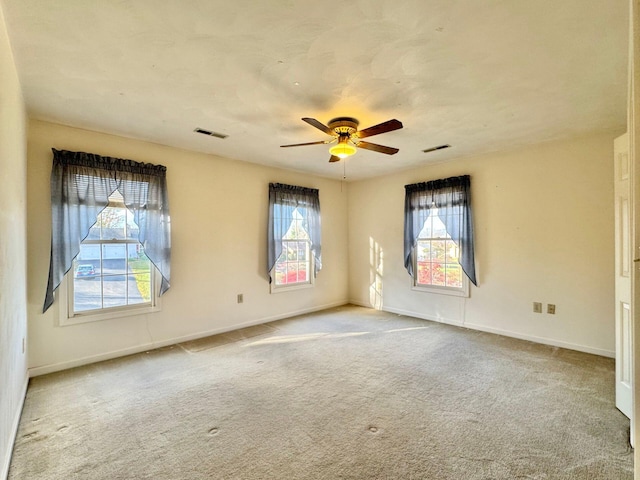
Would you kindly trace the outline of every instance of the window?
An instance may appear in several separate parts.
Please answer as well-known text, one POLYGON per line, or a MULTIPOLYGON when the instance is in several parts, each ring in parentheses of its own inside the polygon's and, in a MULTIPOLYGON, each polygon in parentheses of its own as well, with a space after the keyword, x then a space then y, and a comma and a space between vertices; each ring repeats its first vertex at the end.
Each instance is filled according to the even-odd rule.
POLYGON ((316 275, 321 270, 321 249, 319 193, 317 189, 274 183, 269 183, 269 192, 268 250, 267 267, 271 291, 273 293, 312 286, 316 275))
POLYGON ((311 275, 312 267, 310 251, 310 241, 308 233, 303 226, 303 216, 295 208, 292 213, 290 226, 282 240, 282 252, 275 265, 275 269, 274 288, 286 286, 288 287, 308 285, 312 284, 313 275, 311 275))
POLYGON ((414 289, 447 294, 468 296, 468 279, 476 286, 473 227, 470 198, 470 177, 466 175, 405 186, 404 261, 405 267, 411 276, 414 289))
POLYGON ((109 205, 100 213, 87 238, 81 242, 79 255, 74 260, 69 280, 68 311, 68 318, 111 312, 118 313, 126 312, 141 313, 140 308, 148 309, 156 306, 153 265, 145 254, 142 246, 138 241, 139 230, 133 219, 133 213, 125 208, 121 194, 117 190, 109 198, 109 205))
POLYGON ((417 239, 415 260, 416 258, 414 286, 420 289, 433 289, 438 293, 450 293, 457 292, 464 295, 468 294, 468 282, 466 277, 463 273, 459 261, 459 248, 447 232, 445 226, 438 216, 438 209, 430 209, 430 213, 417 239))
POLYGON ((54 303, 56 290, 62 285, 69 292, 60 296, 70 301, 59 302, 66 312, 60 317, 66 319, 92 315, 92 320, 127 314, 134 310, 139 313, 156 307, 156 297, 164 294, 170 287, 170 268, 171 246, 169 205, 166 183, 166 167, 162 166, 80 152, 53 149, 54 156, 51 177, 51 252, 49 276, 43 309, 44 313, 54 303))

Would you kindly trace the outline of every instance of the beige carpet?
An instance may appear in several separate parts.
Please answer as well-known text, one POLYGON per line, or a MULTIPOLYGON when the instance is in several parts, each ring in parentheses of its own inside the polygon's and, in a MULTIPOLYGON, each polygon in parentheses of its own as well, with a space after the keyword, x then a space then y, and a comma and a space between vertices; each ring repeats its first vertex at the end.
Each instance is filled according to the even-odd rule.
POLYGON ((32 379, 16 441, 9 479, 500 479, 632 479, 632 452, 627 442, 629 422, 614 406, 614 362, 609 359, 352 306, 348 306, 32 379))

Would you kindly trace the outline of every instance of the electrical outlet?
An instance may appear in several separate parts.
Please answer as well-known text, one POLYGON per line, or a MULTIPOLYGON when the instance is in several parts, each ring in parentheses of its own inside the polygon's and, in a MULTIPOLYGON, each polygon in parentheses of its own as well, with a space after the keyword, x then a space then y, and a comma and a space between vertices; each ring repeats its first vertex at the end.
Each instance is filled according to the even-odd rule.
POLYGON ((536 313, 542 313, 542 303, 540 302, 533 302, 533 312, 536 313))
POLYGON ((547 307, 547 313, 550 314, 555 314, 556 308, 555 304, 548 304, 547 307))
POLYGON ((237 297, 237 303, 239 304, 243 303, 243 294, 238 294, 237 297))

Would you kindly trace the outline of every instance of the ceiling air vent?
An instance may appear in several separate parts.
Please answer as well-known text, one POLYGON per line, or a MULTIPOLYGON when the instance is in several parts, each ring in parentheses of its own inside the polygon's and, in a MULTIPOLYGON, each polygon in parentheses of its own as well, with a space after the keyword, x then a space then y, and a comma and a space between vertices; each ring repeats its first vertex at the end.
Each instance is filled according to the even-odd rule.
POLYGON ((195 130, 194 128, 194 132, 214 137, 222 139, 224 139, 228 137, 228 135, 200 128, 196 128, 195 130))
POLYGON ((449 148, 452 146, 448 144, 444 144, 446 145, 442 145, 430 148, 423 150, 424 153, 428 153, 439 150, 449 148))

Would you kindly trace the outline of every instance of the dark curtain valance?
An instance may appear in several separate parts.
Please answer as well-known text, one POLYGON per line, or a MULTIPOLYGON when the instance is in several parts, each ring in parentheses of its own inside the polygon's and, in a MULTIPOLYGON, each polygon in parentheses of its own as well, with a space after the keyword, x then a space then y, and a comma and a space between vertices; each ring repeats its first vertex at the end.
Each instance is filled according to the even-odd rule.
POLYGON ((405 267, 410 275, 414 275, 414 266, 416 242, 432 208, 438 209, 438 216, 445 226, 447 233, 460 249, 460 255, 459 262, 464 272, 473 284, 477 285, 475 268, 474 247, 474 236, 471 206, 470 175, 459 176, 407 185, 405 187, 404 261, 405 267))
POLYGON ((310 239, 310 249, 314 258, 314 277, 322 269, 321 244, 321 222, 319 196, 319 190, 315 189, 277 183, 269 183, 269 190, 268 247, 267 272, 271 282, 271 272, 282 252, 282 241, 290 226, 293 218, 293 212, 296 208, 303 219, 302 224, 310 239))
POLYGON ((319 190, 317 189, 278 183, 269 183, 270 193, 278 196, 278 200, 283 204, 295 206, 295 207, 302 206, 313 206, 317 203, 319 203, 319 190))
MULTIPOLYGON (((405 187, 406 193, 411 194, 418 193, 416 198, 421 199, 432 204, 450 202, 455 205, 462 204, 469 195, 470 183, 470 176, 467 175, 463 176, 458 176, 406 185, 405 187)), ((418 203, 413 203, 414 208, 421 205, 418 203)))
POLYGON ((54 301, 54 292, 60 284, 65 274, 71 269, 73 260, 80 253, 80 244, 87 236, 98 216, 109 204, 109 198, 117 189, 122 196, 125 205, 133 214, 134 220, 139 229, 138 241, 143 245, 146 254, 162 276, 160 291, 161 295, 170 288, 170 259, 171 249, 169 203, 166 182, 166 167, 87 153, 53 149, 53 162, 51 176, 51 198, 52 220, 50 270, 43 311, 47 310, 54 301))
POLYGON ((144 175, 149 175, 166 176, 166 166, 137 162, 132 160, 109 157, 105 157, 95 154, 52 149, 54 153, 53 166, 57 165, 63 167, 70 166, 85 167, 104 170, 104 171, 111 172, 116 176, 120 173, 130 173, 144 175))

